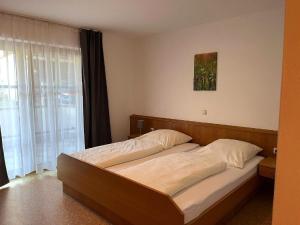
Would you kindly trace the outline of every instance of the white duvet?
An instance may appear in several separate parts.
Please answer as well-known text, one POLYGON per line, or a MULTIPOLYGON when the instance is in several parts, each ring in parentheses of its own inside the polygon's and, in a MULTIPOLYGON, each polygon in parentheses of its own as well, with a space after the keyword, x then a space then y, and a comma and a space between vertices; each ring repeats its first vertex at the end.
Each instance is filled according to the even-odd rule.
POLYGON ((87 149, 83 151, 71 154, 72 157, 79 159, 103 168, 109 167, 115 165, 133 160, 139 159, 159 152, 163 150, 163 147, 155 142, 148 140, 131 139, 129 140, 110 144, 87 149))
POLYGON ((226 169, 226 163, 214 154, 202 154, 195 152, 182 152, 180 153, 176 153, 153 159, 145 162, 116 172, 121 175, 164 193, 172 196, 183 189, 196 183, 210 176, 221 172, 226 169))

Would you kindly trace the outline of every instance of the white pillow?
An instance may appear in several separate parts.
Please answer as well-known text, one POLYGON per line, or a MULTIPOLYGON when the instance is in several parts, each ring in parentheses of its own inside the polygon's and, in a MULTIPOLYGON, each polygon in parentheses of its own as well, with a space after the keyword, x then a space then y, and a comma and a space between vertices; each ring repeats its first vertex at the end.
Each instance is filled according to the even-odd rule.
POLYGON ((219 139, 209 144, 201 149, 202 151, 206 150, 215 152, 219 156, 230 166, 241 168, 243 168, 245 163, 246 162, 254 157, 258 152, 262 151, 262 148, 250 143, 242 141, 230 139, 219 139))
POLYGON ((190 141, 193 138, 185 134, 174 130, 166 129, 160 129, 145 134, 139 137, 138 139, 148 139, 159 144, 163 146, 164 149, 168 149, 176 145, 182 144, 190 141))

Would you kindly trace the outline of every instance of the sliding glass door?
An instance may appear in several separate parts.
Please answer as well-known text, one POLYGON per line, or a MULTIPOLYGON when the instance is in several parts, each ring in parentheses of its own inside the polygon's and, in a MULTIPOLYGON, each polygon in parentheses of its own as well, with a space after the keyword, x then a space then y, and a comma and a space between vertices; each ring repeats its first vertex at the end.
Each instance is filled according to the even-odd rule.
POLYGON ((21 176, 34 171, 38 172, 44 169, 56 169, 56 157, 62 152, 69 153, 84 149, 82 98, 81 57, 80 48, 69 48, 61 46, 54 46, 24 41, 5 39, 0 39, 0 124, 2 131, 5 159, 9 177, 21 176))

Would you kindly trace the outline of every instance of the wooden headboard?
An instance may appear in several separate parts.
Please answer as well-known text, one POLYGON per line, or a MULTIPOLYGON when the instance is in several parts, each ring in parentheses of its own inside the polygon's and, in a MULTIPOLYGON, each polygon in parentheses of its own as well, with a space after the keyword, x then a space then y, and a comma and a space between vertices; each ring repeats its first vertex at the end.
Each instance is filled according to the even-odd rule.
POLYGON ((260 129, 243 127, 224 125, 205 123, 164 118, 153 117, 138 115, 130 115, 130 133, 133 134, 138 133, 137 124, 137 120, 144 120, 144 124, 143 133, 149 132, 150 128, 159 129, 171 129, 179 131, 185 133, 189 135, 193 138, 192 142, 197 143, 201 145, 206 145, 210 143, 215 140, 222 138, 226 138, 240 140, 249 142, 254 144, 263 148, 264 150, 261 154, 265 156, 272 155, 273 153, 273 148, 277 146, 277 131, 271 130, 260 129))

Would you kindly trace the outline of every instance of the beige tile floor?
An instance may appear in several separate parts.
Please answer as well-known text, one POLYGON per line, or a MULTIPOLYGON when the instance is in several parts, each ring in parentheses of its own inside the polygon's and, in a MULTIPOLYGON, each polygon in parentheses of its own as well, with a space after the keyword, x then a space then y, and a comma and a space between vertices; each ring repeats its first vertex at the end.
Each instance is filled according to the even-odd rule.
POLYGON ((5 186, 0 189, 0 225, 108 225, 110 224, 96 214, 80 204, 67 195, 63 194, 61 182, 56 179, 56 172, 45 172, 47 173, 36 175, 30 175, 20 179, 13 180, 10 184, 5 186))
MULTIPOLYGON (((111 224, 67 195, 63 194, 61 182, 57 180, 55 172, 46 172, 38 175, 30 175, 23 178, 13 180, 10 184, 5 186, 0 189, 0 225, 107 225, 111 224)), ((270 196, 270 190, 262 190, 233 218, 225 225, 271 225, 272 194, 270 196)))

